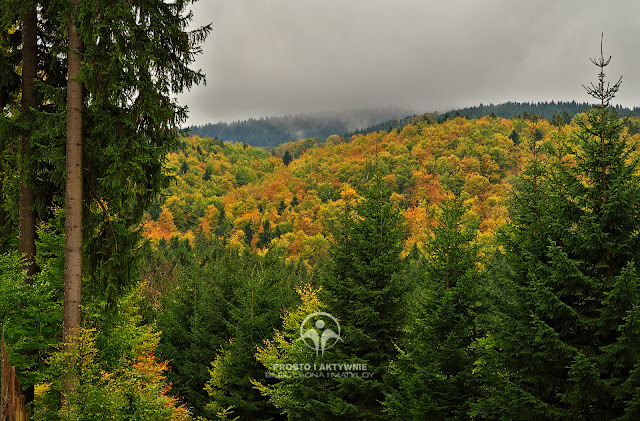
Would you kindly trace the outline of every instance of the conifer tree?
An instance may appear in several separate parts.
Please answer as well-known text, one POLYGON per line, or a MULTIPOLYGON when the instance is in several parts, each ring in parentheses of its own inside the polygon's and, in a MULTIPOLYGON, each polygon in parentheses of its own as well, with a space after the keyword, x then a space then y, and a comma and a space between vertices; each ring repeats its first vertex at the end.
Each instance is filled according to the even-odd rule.
POLYGON ((161 308, 156 313, 158 327, 162 332, 159 350, 161 357, 169 361, 170 367, 168 377, 172 384, 172 392, 186 402, 195 415, 205 416, 204 407, 209 400, 204 387, 209 378, 208 369, 214 356, 230 338, 225 322, 229 315, 229 307, 225 302, 237 285, 236 278, 230 274, 237 274, 240 270, 238 259, 233 259, 219 247, 211 247, 206 256, 195 255, 188 243, 172 239, 169 245, 158 251, 158 255, 165 255, 173 258, 177 273, 175 282, 160 299, 161 308), (203 260, 203 268, 199 267, 194 260, 195 256, 203 260))
MULTIPOLYGON (((34 269, 35 215, 66 221, 65 315, 63 327, 65 339, 80 325, 81 282, 85 282, 90 298, 83 303, 105 305, 104 297, 108 297, 109 309, 117 311, 116 301, 136 282, 135 252, 140 240, 140 221, 147 207, 169 180, 164 170, 165 154, 174 148, 178 138, 180 125, 186 117, 186 108, 178 105, 172 97, 177 93, 203 80, 203 74, 190 68, 209 27, 187 30, 192 16, 186 9, 192 1, 166 2, 162 1, 134 2, 92 0, 60 2, 6 1, 2 17, 3 34, 0 38, 0 86, 0 103, 3 109, 2 134, 2 180, 14 179, 21 182, 19 250, 26 255, 30 271, 34 269), (12 145, 12 150, 21 152, 22 158, 5 174, 6 145, 16 141, 17 134, 22 134, 21 145, 12 145), (21 31, 24 38, 23 65, 14 62, 21 31), (18 108, 17 90, 20 70, 23 77, 22 108, 18 108), (61 206, 63 191, 66 195, 66 213, 52 211, 61 206), (10 41, 11 57, 5 57, 6 41, 10 41), (38 147, 38 157, 32 152, 38 147)), ((55 260, 63 251, 59 248, 46 256, 55 260)), ((12 206, 18 217, 18 196, 12 206)), ((2 203, 1 219, 9 206, 2 203)), ((3 185, 3 197, 10 187, 3 185)))
POLYGON ((395 352, 394 342, 398 339, 402 315, 400 307, 403 294, 401 279, 404 263, 400 255, 406 233, 403 215, 390 200, 390 194, 378 173, 362 192, 362 198, 354 207, 345 209, 341 226, 336 232, 337 241, 328 273, 323 281, 325 290, 320 293, 308 288, 301 291, 302 304, 296 309, 286 312, 283 318, 283 328, 258 351, 257 357, 274 376, 273 382, 253 382, 256 387, 291 420, 338 420, 342 419, 367 420, 388 419, 381 404, 387 384, 387 367, 395 352), (328 312, 338 319, 341 331, 339 341, 330 349, 319 354, 305 345, 301 339, 301 325, 307 316, 316 312, 328 312), (357 369, 323 370, 325 364, 332 365, 346 364, 357 369), (299 370, 285 369, 295 363, 305 365, 299 370))
MULTIPOLYGON (((54 5, 52 15, 66 15, 68 36, 66 108, 59 100, 60 94, 50 93, 57 107, 51 113, 66 115, 65 218, 65 280, 63 329, 65 341, 73 343, 73 331, 80 327, 83 288, 98 302, 113 310, 117 299, 129 289, 136 278, 135 254, 140 238, 140 223, 144 212, 159 192, 169 181, 163 170, 165 155, 177 144, 179 124, 186 118, 186 108, 179 106, 171 96, 201 81, 203 74, 189 68, 200 49, 196 45, 205 38, 209 30, 208 26, 189 32, 186 27, 193 16, 184 10, 190 2, 116 2, 97 0, 69 0, 69 7, 54 5)), ((73 378, 65 382, 71 393, 73 378)))
POLYGON ((157 312, 158 326, 163 333, 159 347, 162 358, 169 360, 171 371, 168 375, 174 393, 183 398, 195 415, 202 416, 215 414, 233 405, 233 413, 244 419, 268 419, 276 414, 274 407, 250 384, 250 379, 265 379, 264 368, 255 358, 257 347, 279 327, 281 312, 295 303, 295 286, 302 274, 293 266, 271 258, 268 254, 265 258, 249 253, 242 256, 218 243, 196 238, 202 244, 194 250, 185 250, 186 242, 173 241, 162 253, 182 255, 186 258, 177 264, 181 273, 172 288, 161 300, 163 307, 157 312))
MULTIPOLYGON (((34 208, 35 202, 35 175, 34 154, 30 139, 29 130, 22 130, 20 144, 21 166, 19 221, 19 251, 24 257, 28 277, 34 276, 36 270, 35 258, 36 250, 36 212, 34 208)), ((37 70, 37 13, 35 5, 29 4, 23 10, 22 49, 22 68, 21 115, 27 122, 31 113, 29 108, 36 108, 35 82, 37 70)), ((32 396, 27 396, 28 401, 32 400, 32 396)))
POLYGON ((11 181, 17 178, 19 164, 16 158, 17 143, 16 116, 20 115, 20 101, 21 79, 20 75, 21 59, 19 52, 22 38, 16 29, 19 25, 19 18, 21 7, 16 3, 5 6, 5 13, 0 14, 0 23, 3 29, 0 33, 0 108, 2 115, 0 122, 0 184, 2 188, 0 192, 0 249, 3 253, 14 249, 18 244, 18 219, 19 211, 15 203, 15 187, 11 181))
POLYGON ((363 360, 345 355, 342 349, 343 341, 338 341, 335 346, 319 354, 305 344, 300 335, 300 326, 310 314, 327 311, 327 307, 318 296, 323 292, 308 284, 298 289, 300 296, 300 304, 294 308, 286 310, 282 317, 282 328, 276 331, 274 337, 266 340, 257 350, 256 357, 265 368, 269 378, 265 381, 257 378, 253 380, 253 384, 263 395, 268 396, 270 401, 287 419, 296 421, 315 420, 372 419, 370 412, 364 413, 362 403, 344 398, 356 390, 364 390, 367 383, 371 381, 355 377, 339 379, 331 377, 336 371, 322 369, 322 364, 365 364, 363 360))
POLYGON ((394 343, 398 339, 402 318, 401 303, 404 290, 401 279, 404 263, 401 257, 403 243, 406 238, 406 228, 403 215, 390 199, 390 190, 385 186, 380 174, 376 173, 370 183, 364 188, 361 199, 354 208, 346 210, 333 252, 330 273, 324 281, 325 299, 329 312, 339 319, 344 329, 343 342, 339 347, 345 355, 364 361, 375 375, 373 379, 360 383, 357 387, 343 388, 343 400, 358 407, 359 418, 371 420, 384 418, 383 409, 380 403, 383 399, 384 383, 388 365, 396 353, 394 343))
POLYGON ((476 236, 478 223, 464 221, 470 205, 465 205, 461 197, 450 197, 440 204, 441 210, 429 244, 424 283, 415 293, 408 312, 405 337, 401 343, 401 354, 392 365, 391 370, 397 382, 392 391, 387 394, 385 404, 394 419, 408 420, 421 419, 448 420, 469 419, 469 401, 479 395, 479 384, 473 374, 474 353, 469 347, 477 337, 476 316, 479 301, 478 290, 480 279, 477 250, 473 242, 476 236))
POLYGON ((295 286, 295 271, 292 265, 286 265, 269 257, 265 259, 254 256, 241 262, 243 269, 234 274, 240 281, 227 303, 229 314, 225 322, 230 340, 224 344, 223 349, 219 349, 210 369, 211 378, 205 387, 212 400, 206 407, 215 414, 233 406, 233 413, 241 419, 262 420, 269 420, 280 415, 273 405, 254 388, 251 382, 253 379, 264 382, 266 377, 266 368, 256 360, 256 352, 264 340, 272 337, 275 329, 280 327, 280 316, 284 309, 291 307, 295 301, 293 293, 295 286))
POLYGON ((292 160, 292 156, 289 150, 286 150, 284 154, 282 159, 285 166, 288 166, 292 160))
POLYGON ((193 15, 187 8, 192 1, 166 2, 162 1, 134 2, 93 0, 81 2, 78 21, 84 43, 83 64, 81 77, 85 88, 86 113, 85 180, 85 195, 88 205, 85 210, 85 225, 92 227, 85 239, 87 286, 90 293, 97 296, 106 296, 110 304, 127 289, 136 272, 135 254, 140 238, 140 222, 144 213, 162 189, 168 185, 170 178, 164 170, 166 154, 176 147, 179 137, 179 126, 186 120, 187 109, 176 102, 174 95, 205 80, 202 72, 191 67, 210 29, 209 25, 192 30, 188 28, 193 15))
MULTIPOLYGON (((501 312, 495 328, 495 342, 484 348, 488 351, 502 349, 499 353, 489 352, 480 361, 480 374, 493 384, 493 393, 479 401, 479 411, 489 418, 530 419, 613 419, 619 417, 633 419, 635 396, 634 374, 639 368, 640 333, 636 318, 640 296, 640 278, 637 273, 634 260, 640 251, 640 193, 637 161, 632 156, 634 146, 623 132, 623 124, 610 104, 620 86, 621 78, 613 86, 605 81, 604 69, 611 61, 602 57, 592 61, 599 69, 598 82, 585 88, 599 103, 576 119, 579 129, 574 139, 565 143, 548 169, 548 176, 541 180, 545 192, 530 190, 525 193, 545 206, 523 206, 517 199, 512 207, 512 222, 505 245, 508 268, 503 274, 507 280, 502 299, 498 306, 501 312)), ((536 173, 531 165, 528 174, 536 173)))

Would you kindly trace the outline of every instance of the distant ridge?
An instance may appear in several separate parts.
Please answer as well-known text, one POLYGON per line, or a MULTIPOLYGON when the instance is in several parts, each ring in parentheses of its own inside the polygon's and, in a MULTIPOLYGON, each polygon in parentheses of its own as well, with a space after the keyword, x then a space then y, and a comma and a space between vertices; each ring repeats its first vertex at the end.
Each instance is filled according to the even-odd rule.
MULTIPOLYGON (((430 118, 437 122, 442 122, 459 116, 470 119, 475 119, 487 116, 506 118, 529 118, 534 114, 555 124, 562 122, 568 123, 576 114, 583 112, 592 106, 588 103, 547 101, 534 103, 524 102, 507 102, 499 104, 481 104, 477 106, 455 109, 442 113, 412 114, 405 110, 394 108, 344 112, 290 115, 279 117, 266 117, 241 121, 213 123, 189 127, 190 133, 203 137, 216 138, 224 141, 243 142, 253 146, 269 148, 307 138, 318 138, 322 141, 333 134, 345 137, 355 135, 401 128, 419 119, 430 118)), ((619 106, 614 106, 620 116, 640 116, 640 107, 628 108, 619 106)))
MULTIPOLYGON (((567 102, 544 101, 535 103, 523 102, 507 102, 495 105, 491 104, 487 105, 481 104, 477 106, 455 109, 439 114, 440 118, 444 117, 453 118, 457 116, 473 119, 491 115, 508 119, 515 118, 525 118, 531 116, 534 111, 536 116, 550 121, 555 117, 565 114, 572 118, 577 114, 583 112, 593 105, 585 102, 579 103, 575 101, 567 102)), ((640 109, 638 106, 631 109, 617 105, 615 107, 620 117, 628 115, 635 116, 640 116, 640 109)))
MULTIPOLYGON (((547 120, 554 124, 562 122, 567 123, 577 114, 582 113, 594 105, 585 102, 579 103, 574 101, 568 102, 558 102, 553 101, 536 103, 522 102, 507 102, 499 104, 481 104, 477 106, 454 109, 443 113, 431 113, 409 116, 402 119, 385 121, 347 134, 347 136, 401 128, 418 120, 429 118, 439 123, 457 117, 461 117, 469 119, 478 119, 486 116, 506 118, 506 119, 523 118, 527 119, 532 117, 534 113, 536 117, 547 120)), ((640 116, 640 107, 629 108, 618 105, 614 107, 620 117, 631 116, 640 116)))
POLYGON ((309 114, 290 115, 279 117, 266 117, 241 121, 212 123, 189 127, 190 133, 204 137, 217 138, 224 141, 243 142, 253 146, 264 147, 274 147, 284 143, 296 141, 304 138, 317 137, 323 139, 334 134, 342 135, 377 124, 381 122, 405 117, 409 115, 408 111, 395 108, 366 110, 343 112, 333 112, 309 114))

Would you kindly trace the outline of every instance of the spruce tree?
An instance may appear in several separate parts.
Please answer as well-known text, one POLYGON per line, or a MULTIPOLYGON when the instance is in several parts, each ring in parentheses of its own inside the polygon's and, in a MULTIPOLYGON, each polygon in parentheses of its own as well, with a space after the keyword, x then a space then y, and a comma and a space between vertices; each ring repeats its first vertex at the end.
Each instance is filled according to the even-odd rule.
POLYGON ((193 16, 188 9, 190 1, 166 2, 162 1, 138 2, 91 0, 80 3, 78 23, 84 44, 83 63, 81 78, 85 88, 86 113, 85 175, 85 225, 93 229, 86 229, 85 251, 88 256, 86 267, 88 290, 91 294, 105 296, 111 305, 126 290, 136 275, 135 253, 140 239, 140 222, 146 210, 171 180, 164 168, 166 155, 176 147, 179 140, 179 128, 186 118, 187 109, 176 102, 174 95, 204 81, 202 72, 191 67, 210 28, 206 26, 190 30, 188 26, 193 16))
POLYGON ((500 244, 504 249, 503 253, 497 251, 488 268, 487 291, 493 302, 485 320, 490 332, 484 337, 477 340, 477 350, 476 373, 487 391, 473 406, 473 411, 484 415, 489 419, 512 419, 521 415, 522 419, 543 419, 549 414, 537 414, 540 404, 530 392, 522 390, 516 384, 516 376, 524 377, 529 369, 537 369, 531 363, 530 349, 523 345, 531 342, 531 330, 523 327, 522 323, 530 317, 530 298, 528 294, 528 287, 532 280, 544 276, 541 262, 546 262, 546 239, 552 236, 553 227, 559 230, 564 222, 555 215, 550 202, 550 183, 549 164, 554 158, 548 141, 537 136, 537 119, 534 112, 527 129, 523 132, 520 154, 526 165, 514 182, 514 190, 510 199, 510 221, 497 234, 500 244), (503 349, 512 351, 508 357, 503 349), (523 350, 517 351, 521 345, 523 350))
MULTIPOLYGON (((34 208, 35 202, 35 178, 34 151, 29 130, 23 130, 21 134, 20 156, 21 166, 19 220, 19 251, 24 257, 28 277, 34 276, 36 270, 35 258, 36 250, 36 212, 34 208)), ((35 88, 38 58, 37 51, 37 13, 35 5, 27 5, 23 11, 22 48, 22 67, 21 116, 26 121, 30 120, 30 109, 37 107, 35 88)), ((26 401, 32 401, 33 397, 30 391, 26 401)))
POLYGON ((394 343, 398 338, 402 319, 401 302, 404 290, 400 276, 405 266, 400 254, 407 234, 403 215, 390 199, 390 190, 385 186, 380 174, 376 173, 362 193, 362 197, 353 209, 346 209, 340 230, 336 235, 336 244, 333 250, 330 273, 324 281, 324 298, 330 313, 339 319, 344 330, 343 341, 339 346, 346 355, 364 361, 374 374, 374 378, 342 389, 345 402, 358 406, 358 417, 369 420, 385 418, 380 402, 384 399, 385 380, 388 364, 396 354, 394 343))
POLYGON ((362 191, 361 198, 353 208, 347 206, 335 235, 337 241, 323 281, 323 290, 319 293, 311 289, 302 290, 302 303, 297 309, 286 312, 283 318, 284 328, 258 352, 257 357, 274 376, 272 382, 254 383, 263 394, 291 420, 376 420, 388 418, 381 403, 388 385, 387 370, 390 361, 396 354, 395 343, 398 339, 402 317, 401 305, 404 291, 401 276, 404 266, 401 253, 406 233, 403 215, 390 199, 390 191, 384 184, 381 176, 377 173, 362 191), (305 345, 301 338, 301 324, 309 314, 316 312, 327 312, 338 319, 341 331, 339 341, 331 348, 319 354, 305 345), (366 370, 339 369, 335 372, 320 369, 327 365, 350 364, 366 370), (310 368, 299 371, 283 369, 288 364, 303 364, 310 368))
POLYGON ((174 241, 160 253, 168 256, 175 255, 179 274, 175 284, 160 300, 162 308, 157 311, 157 324, 163 333, 159 347, 161 357, 168 360, 171 370, 168 377, 172 384, 172 392, 183 399, 195 415, 202 416, 213 415, 233 406, 233 413, 243 419, 268 419, 277 414, 275 408, 253 388, 250 379, 265 381, 265 369, 255 358, 256 349, 279 328, 282 311, 295 303, 295 286, 305 274, 296 267, 273 258, 268 253, 265 258, 248 252, 242 256, 218 243, 196 236, 197 245, 195 249, 188 248, 187 241, 174 241))
MULTIPOLYGON (((69 37, 68 52, 67 99, 67 114, 65 185, 65 225, 63 322, 63 340, 68 351, 75 343, 76 330, 80 328, 81 316, 83 237, 82 227, 83 203, 83 132, 84 107, 83 86, 80 77, 81 57, 83 45, 76 22, 76 16, 78 4, 78 0, 70 0, 70 12, 68 26, 69 37)), ((64 408, 68 405, 68 397, 74 390, 74 379, 71 377, 63 381, 62 396, 62 404, 64 408)))
POLYGON ((0 23, 3 29, 0 33, 0 108, 2 115, 0 122, 0 186, 3 186, 0 190, 0 251, 5 253, 18 247, 18 225, 17 188, 15 180, 19 178, 19 164, 15 151, 19 148, 17 128, 16 129, 17 118, 20 114, 21 82, 20 70, 22 57, 19 53, 22 41, 21 32, 14 29, 20 25, 20 12, 23 8, 17 3, 7 5, 4 9, 5 13, 0 14, 0 23))
MULTIPOLYGON (((598 82, 585 88, 599 103, 576 119, 578 130, 574 138, 560 146, 557 160, 552 160, 545 176, 538 184, 524 183, 528 190, 517 194, 511 209, 512 223, 504 244, 507 269, 498 274, 506 278, 503 295, 498 303, 499 311, 493 344, 485 346, 486 354, 480 372, 492 385, 494 391, 479 403, 479 411, 489 418, 530 419, 612 419, 624 416, 632 420, 635 387, 634 374, 639 369, 640 331, 636 321, 640 299, 640 278, 636 272, 634 259, 640 251, 640 193, 637 161, 633 157, 634 146, 623 132, 623 123, 610 103, 620 87, 621 79, 612 85, 605 81, 604 69, 610 63, 602 56, 593 62, 599 69, 598 82), (528 196, 531 200, 525 203, 545 206, 523 206, 521 199, 528 196)), ((532 163, 525 174, 534 174, 536 163, 532 163)))
POLYGON ((469 418, 469 402, 479 394, 479 384, 473 375, 475 356, 470 347, 479 334, 475 323, 479 304, 478 289, 481 280, 478 265, 477 247, 473 244, 479 223, 465 219, 470 206, 465 205, 461 197, 452 197, 444 200, 439 206, 441 210, 427 249, 428 253, 423 283, 414 294, 407 317, 405 337, 401 344, 401 353, 390 369, 397 382, 392 391, 387 394, 385 404, 394 419, 409 420, 421 419, 446 420, 460 420, 469 418))
POLYGON ((282 159, 285 166, 288 166, 292 160, 293 159, 291 154, 289 150, 286 150, 284 154, 282 159))
POLYGON ((256 353, 264 340, 272 337, 275 329, 280 328, 281 315, 284 309, 291 307, 295 302, 296 271, 294 265, 286 265, 282 262, 268 255, 264 259, 258 256, 241 259, 242 270, 230 274, 239 278, 239 283, 226 303, 229 313, 225 323, 230 338, 217 353, 210 366, 211 379, 207 384, 206 389, 211 398, 207 408, 214 413, 222 412, 227 408, 233 407, 233 414, 242 419, 257 420, 272 420, 280 414, 274 406, 253 387, 252 381, 265 382, 267 369, 256 360, 256 353))
POLYGON ((371 412, 363 408, 363 401, 353 400, 352 392, 366 390, 367 383, 373 381, 358 377, 369 370, 322 368, 325 364, 331 366, 341 364, 366 364, 364 360, 345 354, 341 339, 332 347, 319 354, 301 339, 301 326, 311 314, 327 311, 327 307, 318 296, 323 292, 308 284, 298 289, 301 303, 294 308, 286 310, 282 318, 282 328, 277 330, 273 338, 267 340, 257 349, 256 357, 266 369, 269 377, 265 380, 255 379, 252 384, 264 395, 268 396, 271 403, 289 420, 332 420, 373 419, 371 412), (337 377, 345 374, 354 375, 353 377, 337 377))
MULTIPOLYGON (((3 2, 2 24, 5 32, 0 38, 0 102, 3 110, 0 179, 21 181, 19 250, 26 255, 30 270, 34 270, 35 216, 45 223, 58 219, 51 225, 60 228, 62 217, 66 220, 66 248, 64 336, 69 339, 92 303, 103 307, 107 297, 110 310, 119 311, 116 301, 138 280, 134 256, 140 241, 140 223, 145 210, 169 180, 164 170, 166 154, 176 146, 180 127, 186 116, 186 108, 175 103, 175 94, 201 81, 203 73, 191 69, 195 55, 200 52, 198 45, 208 33, 208 26, 190 32, 188 26, 192 16, 186 9, 191 1, 166 2, 162 1, 134 2, 93 0, 53 2, 19 1, 3 2), (21 155, 5 173, 8 150, 20 151, 21 155), (23 32, 23 64, 16 63, 17 41, 23 32), (21 71, 23 82, 22 107, 18 108, 17 81, 21 71), (65 213, 59 212, 65 192, 67 199, 65 213), (22 135, 21 144, 15 144, 18 133, 22 135), (81 307, 81 282, 85 288, 81 307)), ((5 211, 11 209, 18 217, 18 194, 12 191, 14 204, 4 204, 10 186, 4 185, 0 225, 5 226, 5 211)), ((42 267, 54 267, 42 258, 53 261, 64 253, 61 246, 49 253, 36 256, 42 267)))

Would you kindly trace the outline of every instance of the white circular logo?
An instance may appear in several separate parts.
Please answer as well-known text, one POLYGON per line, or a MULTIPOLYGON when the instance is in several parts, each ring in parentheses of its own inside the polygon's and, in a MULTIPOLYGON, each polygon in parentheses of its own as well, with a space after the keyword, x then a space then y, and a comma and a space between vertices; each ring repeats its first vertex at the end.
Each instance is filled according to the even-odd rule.
POLYGON ((306 316, 300 326, 300 339, 310 348, 315 350, 317 356, 320 350, 323 356, 325 350, 333 347, 340 339, 341 330, 340 325, 336 318, 329 313, 323 312, 315 312, 306 316))

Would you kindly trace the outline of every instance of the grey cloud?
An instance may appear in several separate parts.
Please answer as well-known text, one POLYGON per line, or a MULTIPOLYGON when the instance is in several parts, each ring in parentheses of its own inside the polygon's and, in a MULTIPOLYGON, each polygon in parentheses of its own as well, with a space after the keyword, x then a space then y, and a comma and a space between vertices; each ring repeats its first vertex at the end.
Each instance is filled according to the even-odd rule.
POLYGON ((213 22, 213 31, 197 63, 207 74, 207 84, 179 96, 180 102, 189 105, 191 124, 231 120, 266 115, 393 106, 410 108, 417 112, 442 111, 455 107, 513 100, 588 100, 581 85, 595 79, 596 69, 587 60, 599 53, 600 32, 605 32, 605 54, 614 56, 608 74, 613 78, 622 74, 625 78, 617 100, 625 105, 640 105, 639 45, 640 27, 636 22, 640 12, 640 2, 629 0, 612 3, 574 0, 529 2, 508 0, 461 1, 385 0, 202 0, 194 5, 195 24, 213 22))

